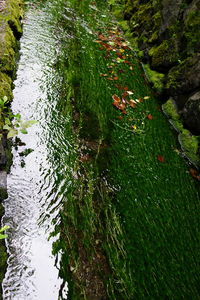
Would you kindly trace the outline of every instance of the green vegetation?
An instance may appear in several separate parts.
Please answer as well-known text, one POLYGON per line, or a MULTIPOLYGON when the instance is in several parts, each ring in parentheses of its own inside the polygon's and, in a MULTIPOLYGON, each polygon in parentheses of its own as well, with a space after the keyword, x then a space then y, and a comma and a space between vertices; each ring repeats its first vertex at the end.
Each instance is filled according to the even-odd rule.
POLYGON ((152 85, 154 89, 160 93, 162 93, 164 87, 164 83, 163 82, 165 78, 165 75, 162 73, 157 72, 151 69, 150 68, 149 64, 145 64, 143 65, 145 72, 145 73, 149 81, 152 85))
POLYGON ((175 64, 178 62, 179 55, 178 54, 177 48, 174 40, 172 39, 168 40, 164 40, 158 47, 152 47, 149 51, 149 55, 152 59, 152 67, 155 69, 161 68, 165 68, 175 64))
POLYGON ((5 230, 9 229, 9 226, 5 226, 2 228, 0 228, 0 239, 4 239, 8 236, 6 234, 2 234, 5 230))
POLYGON ((167 121, 163 116, 159 103, 145 81, 142 69, 126 42, 121 40, 122 34, 106 9, 103 1, 96 1, 96 5, 90 1, 71 1, 67 10, 67 18, 61 18, 64 6, 60 6, 60 14, 56 5, 54 15, 59 17, 57 21, 66 35, 70 34, 71 39, 58 38, 63 52, 58 62, 58 74, 66 76, 63 85, 63 93, 58 106, 66 121, 65 128, 66 139, 70 139, 71 149, 61 162, 68 167, 64 173, 55 165, 61 180, 65 180, 63 208, 60 214, 61 222, 56 228, 54 235, 61 233, 60 239, 54 244, 54 254, 62 253, 60 276, 69 283, 69 299, 94 299, 97 294, 99 298, 114 299, 137 299, 174 297, 178 298, 198 295, 197 280, 192 274, 198 267, 194 260, 199 254, 195 246, 199 243, 197 205, 196 198, 199 196, 194 179, 188 174, 188 167, 182 157, 180 148, 177 144, 177 138, 171 130, 167 121), (128 103, 124 114, 119 105, 118 99, 124 97, 128 103), (116 36, 125 46, 125 52, 116 42, 116 36), (128 88, 128 96, 122 96, 128 88), (108 37, 113 34, 113 41, 108 37), (120 48, 122 54, 117 54, 120 48), (124 59, 123 54, 128 55, 124 59))
POLYGON ((169 99, 166 103, 162 105, 162 108, 164 112, 168 117, 170 120, 170 122, 173 126, 178 132, 179 134, 178 138, 182 149, 184 154, 194 165, 198 166, 200 162, 199 156, 198 153, 199 141, 198 137, 192 135, 188 130, 184 129, 181 121, 180 116, 177 111, 175 103, 173 99, 169 99))

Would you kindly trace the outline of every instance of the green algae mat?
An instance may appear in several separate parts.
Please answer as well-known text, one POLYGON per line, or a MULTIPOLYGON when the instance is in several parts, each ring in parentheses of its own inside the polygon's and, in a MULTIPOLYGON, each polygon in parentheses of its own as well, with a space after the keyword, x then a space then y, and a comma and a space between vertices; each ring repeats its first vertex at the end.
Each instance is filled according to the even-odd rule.
MULTIPOLYGON (((132 299, 200 299, 199 288, 200 274, 199 270, 200 256, 199 251, 200 233, 199 210, 200 206, 199 195, 199 181, 188 172, 191 167, 183 156, 176 136, 162 112, 161 105, 146 82, 143 70, 136 57, 134 51, 106 7, 106 1, 93 1, 60 1, 50 5, 50 11, 58 25, 56 35, 60 51, 60 56, 55 64, 55 70, 62 79, 59 87, 54 85, 61 97, 56 108, 65 121, 63 135, 69 142, 68 149, 55 149, 55 170, 60 188, 56 193, 55 198, 62 198, 62 208, 59 221, 55 220, 56 230, 52 235, 60 234, 60 239, 54 243, 53 251, 55 255, 61 254, 60 275, 68 285, 68 299, 132 299)), ((56 128, 52 127, 52 141, 56 136, 56 128)), ((55 115, 51 119, 55 126, 55 115)))

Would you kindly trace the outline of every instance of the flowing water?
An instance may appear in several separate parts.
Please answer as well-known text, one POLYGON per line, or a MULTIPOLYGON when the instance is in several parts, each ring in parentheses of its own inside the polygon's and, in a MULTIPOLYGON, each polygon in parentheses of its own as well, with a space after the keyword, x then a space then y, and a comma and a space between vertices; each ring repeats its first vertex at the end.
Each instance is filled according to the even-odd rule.
POLYGON ((15 86, 12 108, 15 113, 20 113, 25 120, 38 120, 37 124, 28 129, 28 135, 19 134, 20 139, 26 145, 13 145, 13 165, 8 178, 8 198, 4 203, 5 209, 4 224, 9 225, 8 238, 6 242, 9 255, 7 272, 3 283, 4 299, 26 300, 87 299, 198 299, 199 267, 199 246, 199 185, 188 174, 189 165, 185 161, 176 137, 162 113, 160 104, 145 82, 140 65, 121 32, 106 9, 104 1, 45 1, 45 8, 29 7, 24 22, 24 32, 21 42, 21 54, 15 86), (126 111, 113 108, 112 101, 122 96, 126 105, 126 111), (132 97, 132 107, 127 105, 132 97), (129 93, 123 96, 127 88, 129 93))
MULTIPOLYGON (((58 113, 53 111, 58 99, 58 92, 55 85, 59 83, 59 79, 54 70, 54 63, 59 49, 54 34, 55 29, 49 22, 48 15, 42 10, 30 8, 24 21, 24 32, 21 42, 21 53, 15 85, 12 109, 14 113, 20 113, 23 120, 37 119, 37 124, 28 129, 28 135, 21 134, 19 137, 25 145, 13 147, 13 165, 8 178, 8 199, 4 202, 5 210, 4 222, 10 226, 9 237, 6 243, 9 255, 7 272, 3 283, 4 299, 47 299, 57 299, 59 292, 61 281, 58 277, 58 270, 55 265, 55 259, 52 255, 52 241, 48 241, 49 234, 54 229, 55 221, 52 225, 52 219, 59 221, 58 216, 60 201, 54 202, 54 193, 53 189, 58 176, 52 166, 52 161, 56 160, 49 148, 53 136, 52 127, 57 123, 58 140, 54 138, 54 142, 58 144, 62 136, 62 127, 64 123, 59 117, 58 113), (30 153, 27 157, 25 152, 30 149, 30 153), (52 119, 52 115, 56 116, 56 121, 52 119)), ((68 141, 62 140, 63 148, 67 149, 68 141)))

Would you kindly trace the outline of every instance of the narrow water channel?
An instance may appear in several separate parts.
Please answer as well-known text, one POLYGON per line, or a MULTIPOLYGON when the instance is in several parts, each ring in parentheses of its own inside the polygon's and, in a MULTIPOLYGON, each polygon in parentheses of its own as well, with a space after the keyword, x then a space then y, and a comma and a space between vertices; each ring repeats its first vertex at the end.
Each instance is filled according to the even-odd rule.
MULTIPOLYGON (((59 79, 54 70, 53 66, 59 49, 54 38, 55 28, 50 23, 49 16, 43 11, 33 7, 28 10, 24 23, 24 32, 21 42, 21 53, 15 85, 12 107, 13 112, 21 114, 23 120, 38 120, 37 124, 29 128, 27 135, 22 134, 18 137, 22 140, 20 144, 13 147, 13 164, 8 179, 8 199, 4 201, 5 210, 4 223, 10 226, 9 237, 6 242, 9 256, 7 271, 3 284, 4 299, 20 300, 25 299, 40 299, 47 300, 58 298, 61 281, 58 277, 58 270, 55 265, 55 258, 52 254, 52 240, 48 241, 49 234, 54 228, 52 221, 58 215, 60 203, 54 201, 54 193, 53 188, 57 179, 51 164, 56 158, 52 156, 51 149, 48 148, 51 143, 52 129, 52 123, 60 139, 62 139, 62 128, 63 120, 59 120, 59 114, 53 111, 59 95, 55 85, 59 85, 59 79), (51 119, 56 117, 56 122, 51 119)), ((62 148, 67 146, 63 142, 62 148)))
POLYGON ((144 74, 133 50, 102 0, 92 1, 59 0, 43 2, 46 8, 40 9, 33 6, 29 8, 24 21, 24 32, 21 42, 21 54, 15 86, 12 108, 15 113, 20 113, 25 120, 33 119, 39 122, 27 130, 29 135, 20 135, 20 139, 26 145, 13 145, 13 165, 8 178, 8 198, 4 203, 5 209, 4 224, 9 225, 7 245, 9 255, 7 272, 3 283, 4 299, 20 300, 25 299, 51 300, 62 299, 95 300, 120 299, 181 299, 189 297, 198 300, 199 264, 199 207, 199 186, 189 174, 188 170, 191 165, 185 160, 176 136, 162 113, 161 104, 156 98, 144 79, 144 74), (52 248, 55 258, 51 255, 52 248), (51 232, 53 237, 48 239, 51 232))

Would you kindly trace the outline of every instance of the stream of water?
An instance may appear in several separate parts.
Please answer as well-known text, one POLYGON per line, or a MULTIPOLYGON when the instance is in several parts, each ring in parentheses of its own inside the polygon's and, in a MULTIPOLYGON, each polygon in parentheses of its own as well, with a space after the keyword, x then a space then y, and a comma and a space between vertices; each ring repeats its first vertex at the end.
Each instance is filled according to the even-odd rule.
MULTIPOLYGON (((12 109, 14 113, 20 113, 23 120, 28 120, 33 119, 39 122, 28 130, 28 135, 20 134, 19 138, 24 145, 13 147, 13 165, 8 176, 8 199, 4 201, 5 210, 4 223, 10 226, 9 237, 6 243, 9 255, 7 272, 3 283, 4 299, 22 300, 23 299, 40 299, 44 300, 57 299, 58 297, 61 281, 58 277, 58 270, 55 265, 55 257, 51 255, 52 247, 52 240, 48 242, 48 237, 55 225, 51 221, 56 219, 59 211, 59 201, 54 203, 54 192, 52 192, 56 179, 51 162, 55 160, 47 146, 51 141, 51 132, 50 123, 55 125, 52 116, 57 99, 56 85, 59 80, 54 71, 53 67, 58 49, 53 33, 55 29, 49 23, 48 15, 42 10, 31 8, 28 12, 24 21, 24 32, 21 42, 21 55, 18 67, 17 78, 15 82, 14 97, 12 105, 12 109), (31 149, 28 157, 25 153, 27 149, 31 149)), ((57 125, 61 127, 56 129, 59 138, 62 138, 62 122, 57 115, 57 125)))

